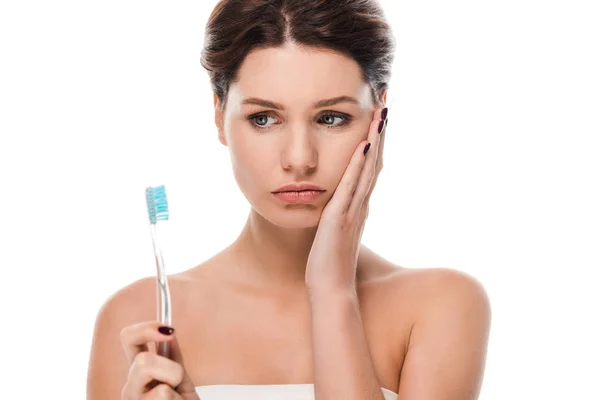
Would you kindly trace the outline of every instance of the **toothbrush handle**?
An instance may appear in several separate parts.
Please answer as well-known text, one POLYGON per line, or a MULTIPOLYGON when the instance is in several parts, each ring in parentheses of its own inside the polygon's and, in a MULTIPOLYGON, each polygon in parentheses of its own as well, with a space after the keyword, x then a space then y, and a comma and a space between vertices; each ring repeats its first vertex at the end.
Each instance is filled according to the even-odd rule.
MULTIPOLYGON (((171 326, 170 299, 169 288, 165 276, 164 282, 157 278, 157 290, 159 293, 157 304, 157 312, 159 320, 163 325, 171 326)), ((169 358, 169 351, 168 342, 159 342, 157 351, 159 355, 169 358)))
MULTIPOLYGON (((161 324, 171 326, 171 305, 170 292, 167 277, 165 270, 164 263, 157 237, 155 224, 151 224, 151 231, 157 270, 156 280, 157 286, 157 320, 159 320, 161 324)), ((157 354, 169 358, 169 351, 168 342, 158 342, 157 354)))

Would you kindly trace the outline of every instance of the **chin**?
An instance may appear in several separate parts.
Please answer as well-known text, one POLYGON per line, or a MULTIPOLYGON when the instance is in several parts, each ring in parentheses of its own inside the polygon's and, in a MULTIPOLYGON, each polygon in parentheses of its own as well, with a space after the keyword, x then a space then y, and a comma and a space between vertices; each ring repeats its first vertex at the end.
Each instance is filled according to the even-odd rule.
POLYGON ((263 203, 260 207, 254 207, 255 212, 261 215, 264 219, 277 226, 283 228, 291 229, 316 228, 319 224, 320 219, 323 208, 321 204, 317 205, 311 204, 307 205, 293 204, 282 204, 275 201, 268 204, 263 203))
POLYGON ((320 217, 322 212, 322 207, 318 207, 313 205, 280 205, 279 207, 271 208, 270 220, 274 224, 283 228, 295 229, 312 228, 319 226, 320 217))
POLYGON ((313 229, 318 227, 318 222, 312 223, 308 222, 306 219, 302 220, 294 220, 282 218, 282 219, 276 221, 272 221, 273 224, 281 228, 290 229, 313 229))

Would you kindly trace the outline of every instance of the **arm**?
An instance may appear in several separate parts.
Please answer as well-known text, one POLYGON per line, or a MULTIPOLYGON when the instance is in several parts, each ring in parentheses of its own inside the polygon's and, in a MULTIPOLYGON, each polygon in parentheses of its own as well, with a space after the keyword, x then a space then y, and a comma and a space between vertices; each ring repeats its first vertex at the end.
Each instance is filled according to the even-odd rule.
POLYGON ((458 271, 446 269, 442 271, 436 285, 435 294, 420 319, 416 321, 411 333, 407 352, 402 370, 398 391, 399 395, 398 400, 478 400, 484 372, 491 318, 491 309, 489 299, 482 285, 473 278, 458 271))
POLYGON ((102 306, 97 315, 93 335, 88 367, 87 384, 87 400, 111 400, 121 399, 121 392, 128 377, 130 366, 125 355, 120 339, 121 329, 133 323, 155 319, 153 308, 156 288, 154 278, 144 278, 120 290, 109 298, 102 306), (145 307, 144 304, 152 304, 145 307))
POLYGON ((373 364, 366 339, 364 329, 359 310, 359 302, 355 290, 348 289, 310 295, 312 318, 313 356, 314 371, 315 400, 337 399, 354 400, 385 400, 373 364))

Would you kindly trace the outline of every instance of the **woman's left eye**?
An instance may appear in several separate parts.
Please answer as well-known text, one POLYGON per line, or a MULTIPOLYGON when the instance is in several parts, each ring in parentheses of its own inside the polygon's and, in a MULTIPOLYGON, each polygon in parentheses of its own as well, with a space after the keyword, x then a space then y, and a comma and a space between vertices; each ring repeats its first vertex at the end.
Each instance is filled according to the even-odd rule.
MULTIPOLYGON (((346 125, 348 124, 351 118, 350 116, 341 114, 333 113, 327 113, 329 114, 324 114, 318 119, 325 121, 325 124, 329 130, 329 128, 335 128, 346 125), (335 121, 335 117, 341 120, 341 122, 335 125, 328 123, 329 122, 333 123, 335 121)), ((269 118, 275 118, 265 113, 257 113, 259 114, 254 114, 248 117, 248 119, 255 122, 253 125, 255 127, 262 130, 269 129, 271 125, 261 125, 256 123, 259 118, 266 123, 269 118)))

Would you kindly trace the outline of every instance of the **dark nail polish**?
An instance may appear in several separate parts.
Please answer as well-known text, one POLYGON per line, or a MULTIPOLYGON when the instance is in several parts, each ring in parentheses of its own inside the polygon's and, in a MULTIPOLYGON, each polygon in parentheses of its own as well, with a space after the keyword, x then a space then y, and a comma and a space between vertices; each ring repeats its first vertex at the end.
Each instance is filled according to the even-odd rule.
POLYGON ((368 143, 365 147, 364 151, 364 155, 366 155, 370 147, 371 147, 371 143, 368 143))
POLYGON ((383 120, 385 120, 387 118, 388 108, 389 107, 385 107, 382 111, 381 118, 383 120))
POLYGON ((379 135, 382 131, 384 126, 384 122, 386 121, 382 120, 381 120, 379 124, 378 131, 379 135))
POLYGON ((173 333, 174 329, 170 327, 166 326, 162 326, 158 328, 158 331, 162 334, 166 335, 170 335, 173 333))

